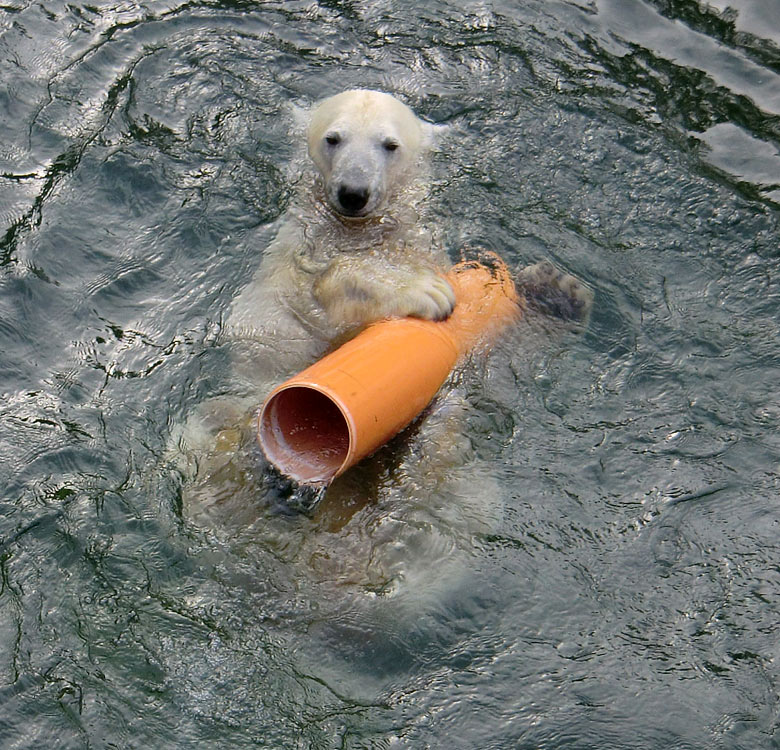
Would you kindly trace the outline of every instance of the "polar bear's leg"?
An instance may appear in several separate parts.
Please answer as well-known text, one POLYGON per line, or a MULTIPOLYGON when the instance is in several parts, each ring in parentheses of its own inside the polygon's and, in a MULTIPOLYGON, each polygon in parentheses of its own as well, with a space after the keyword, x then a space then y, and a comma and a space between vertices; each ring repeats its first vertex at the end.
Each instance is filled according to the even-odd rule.
POLYGON ((503 517, 503 493, 499 487, 490 462, 480 455, 472 440, 470 423, 482 417, 459 387, 452 387, 439 395, 410 437, 408 454, 402 461, 397 477, 407 485, 407 492, 427 498, 423 504, 427 512, 437 517, 451 533, 461 535, 467 547, 476 535, 494 532, 503 517))
POLYGON ((524 294, 529 305, 540 312, 557 317, 563 320, 579 323, 586 323, 589 317, 594 297, 593 292, 577 278, 558 269, 548 261, 542 261, 521 270, 517 278, 517 284, 524 294))

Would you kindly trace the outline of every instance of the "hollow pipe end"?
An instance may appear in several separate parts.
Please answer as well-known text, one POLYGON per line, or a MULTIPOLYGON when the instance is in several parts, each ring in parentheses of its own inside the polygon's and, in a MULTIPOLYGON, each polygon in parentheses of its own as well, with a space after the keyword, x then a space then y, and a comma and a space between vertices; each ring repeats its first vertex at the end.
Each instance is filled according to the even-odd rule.
POLYGON ((302 484, 326 484, 345 469, 350 455, 351 441, 351 430, 347 419, 336 402, 325 393, 307 385, 292 384, 282 387, 271 394, 263 405, 258 418, 258 440, 267 459, 285 475, 302 484))

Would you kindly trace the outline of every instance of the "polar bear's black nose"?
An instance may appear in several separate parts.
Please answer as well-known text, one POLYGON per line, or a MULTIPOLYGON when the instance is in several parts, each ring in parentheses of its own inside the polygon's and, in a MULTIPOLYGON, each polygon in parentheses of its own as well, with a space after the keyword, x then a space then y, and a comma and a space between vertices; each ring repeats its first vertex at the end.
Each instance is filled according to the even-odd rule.
POLYGON ((346 185, 342 185, 339 189, 337 195, 339 203, 345 213, 352 214, 356 214, 365 207, 368 202, 369 196, 369 192, 368 188, 362 187, 355 187, 346 185))

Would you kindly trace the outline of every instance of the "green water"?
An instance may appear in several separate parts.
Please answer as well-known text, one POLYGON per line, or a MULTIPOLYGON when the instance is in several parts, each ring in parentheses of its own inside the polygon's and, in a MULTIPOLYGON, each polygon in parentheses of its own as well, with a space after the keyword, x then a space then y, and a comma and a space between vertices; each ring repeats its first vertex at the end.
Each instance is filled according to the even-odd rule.
MULTIPOLYGON (((608 0, 555 2, 66 4, 9 1, 0 13, 0 748, 633 748, 777 748, 780 593, 780 380, 778 207, 780 203, 780 12, 774 0, 720 1, 608 0), (452 126, 433 162, 442 233, 454 258, 464 244, 492 247, 516 267, 548 258, 592 285, 597 299, 588 331, 578 337, 529 326, 506 339, 471 385, 476 409, 467 436, 486 462, 504 500, 500 525, 474 539, 474 551, 459 583, 396 613, 386 602, 355 610, 340 587, 351 553, 339 546, 337 510, 325 522, 246 508, 239 533, 190 523, 182 509, 183 479, 164 461, 170 435, 201 400, 220 392, 226 361, 215 341, 230 302, 250 278, 292 194, 298 152, 292 109, 356 85, 390 90, 428 120, 452 126), (314 538, 330 559, 310 574, 299 563, 314 538)), ((392 521, 379 495, 353 516, 375 526, 392 521)), ((390 493, 404 438, 386 456, 380 487, 390 493)))

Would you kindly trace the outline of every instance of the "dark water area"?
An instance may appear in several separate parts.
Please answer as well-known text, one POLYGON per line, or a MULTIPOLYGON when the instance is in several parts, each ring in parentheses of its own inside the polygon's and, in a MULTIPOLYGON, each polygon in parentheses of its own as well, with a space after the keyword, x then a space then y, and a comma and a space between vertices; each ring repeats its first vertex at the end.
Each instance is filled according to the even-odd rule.
POLYGON ((26 748, 776 748, 780 675, 780 280, 780 8, 774 0, 610 0, 508 3, 174 2, 88 4, 4 0, 0 16, 0 748, 26 748), (320 528, 316 518, 258 517, 263 529, 237 538, 188 523, 182 510, 183 480, 164 460, 171 433, 201 400, 219 391, 223 361, 213 343, 231 301, 252 275, 294 188, 295 109, 352 86, 393 92, 427 120, 451 126, 433 162, 442 229, 453 257, 468 243, 495 248, 516 268, 547 257, 594 288, 596 302, 588 330, 580 335, 528 330, 499 346, 482 377, 483 421, 470 437, 487 446, 505 509, 498 528, 475 539, 469 574, 455 595, 420 602, 401 628, 390 606, 372 621, 333 622, 339 588, 316 588, 290 560, 320 528))

